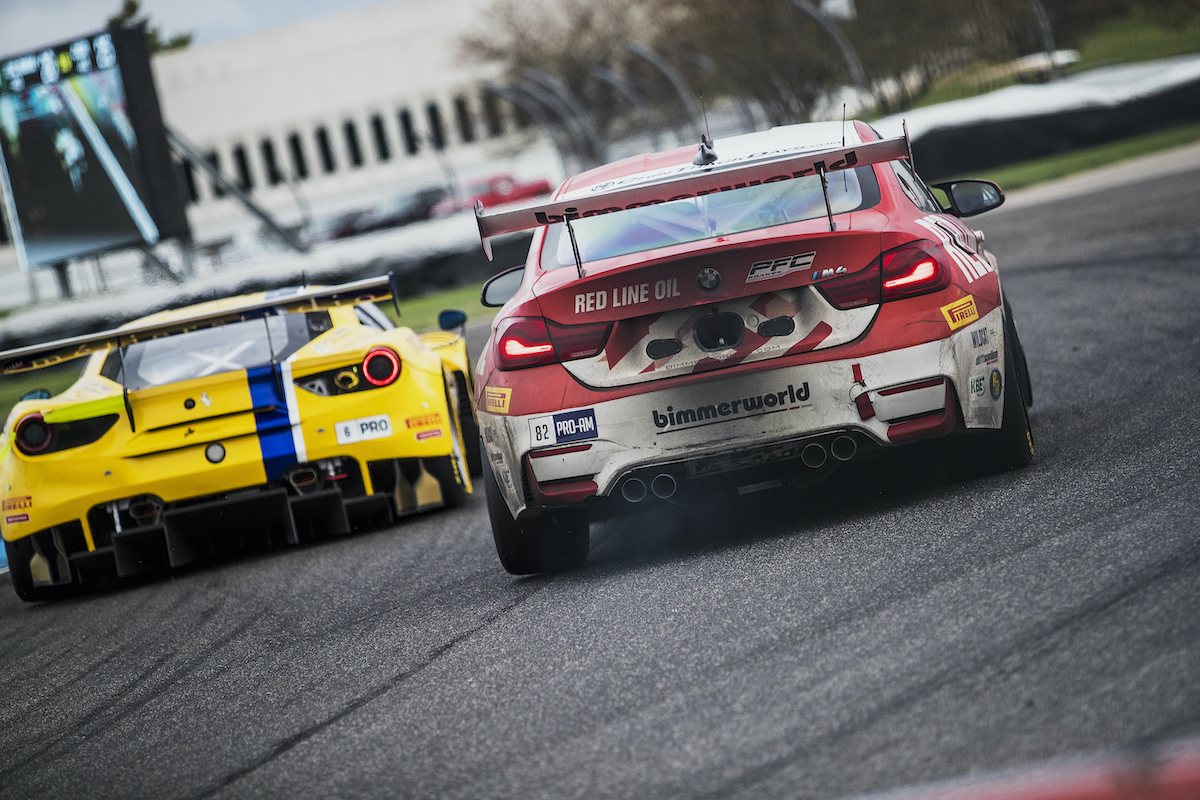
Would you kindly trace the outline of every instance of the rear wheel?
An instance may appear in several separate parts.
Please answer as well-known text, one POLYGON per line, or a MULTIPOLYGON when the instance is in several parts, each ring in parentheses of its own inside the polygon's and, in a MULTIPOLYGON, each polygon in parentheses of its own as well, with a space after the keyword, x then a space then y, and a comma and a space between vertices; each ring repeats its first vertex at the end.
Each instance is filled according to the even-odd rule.
POLYGON ((1016 344, 1011 350, 1014 357, 1014 365, 1016 369, 1019 386, 1024 404, 1027 409, 1032 408, 1033 402, 1032 387, 1026 357, 1019 340, 1012 308, 1006 295, 1002 291, 1002 298, 1005 316, 1005 336, 1006 342, 1012 342, 1016 344))
POLYGON ((548 509, 535 519, 519 521, 513 518, 503 497, 490 462, 484 469, 485 494, 494 540, 501 563, 509 573, 519 575, 543 572, 557 572, 581 567, 587 560, 589 545, 588 513, 583 509, 548 509))
POLYGON ((443 457, 426 459, 425 463, 428 470, 438 482, 441 489, 444 507, 453 508, 460 506, 465 502, 467 495, 467 459, 465 455, 466 450, 454 405, 451 401, 450 388, 446 386, 446 395, 452 450, 451 455, 443 457))
POLYGON ((480 433, 472 408, 472 400, 469 386, 465 375, 461 372, 454 372, 457 387, 458 405, 458 416, 465 449, 465 455, 471 477, 479 477, 482 473, 482 458, 481 449, 479 445, 480 433))
POLYGON ((998 368, 989 379, 989 390, 993 381, 1002 384, 996 388, 1003 397, 1003 416, 1001 429, 970 433, 946 442, 946 466, 951 474, 972 477, 1024 467, 1032 462, 1035 450, 1028 410, 1031 405, 1029 380, 1024 352, 1011 319, 1011 309, 1004 303, 1005 351, 1003 373, 998 368))
POLYGON ((1023 467, 1032 462, 1035 450, 1026 402, 1023 396, 1019 369, 1015 369, 1018 358, 1006 345, 1006 360, 1003 392, 1004 398, 1003 420, 1001 429, 990 434, 988 458, 992 471, 1001 471, 1023 467))
POLYGON ((36 602, 63 599, 79 593, 81 587, 75 583, 50 586, 35 584, 30 568, 30 561, 35 552, 32 537, 26 537, 13 542, 5 541, 5 548, 13 587, 18 597, 26 602, 36 602))

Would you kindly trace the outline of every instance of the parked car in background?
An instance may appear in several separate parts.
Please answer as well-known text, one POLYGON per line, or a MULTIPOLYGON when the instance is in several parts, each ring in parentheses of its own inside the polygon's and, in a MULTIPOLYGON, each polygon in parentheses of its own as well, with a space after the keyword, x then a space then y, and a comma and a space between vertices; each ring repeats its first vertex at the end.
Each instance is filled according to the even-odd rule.
POLYGON ((456 212, 473 208, 478 201, 488 208, 532 200, 553 192, 553 187, 546 179, 520 183, 509 174, 499 174, 471 184, 464 195, 447 197, 434 205, 432 216, 445 216, 456 212))
POLYGON ((392 197, 375 207, 367 210, 356 220, 355 234, 400 227, 416 222, 429 219, 438 203, 450 194, 446 186, 432 186, 392 197))

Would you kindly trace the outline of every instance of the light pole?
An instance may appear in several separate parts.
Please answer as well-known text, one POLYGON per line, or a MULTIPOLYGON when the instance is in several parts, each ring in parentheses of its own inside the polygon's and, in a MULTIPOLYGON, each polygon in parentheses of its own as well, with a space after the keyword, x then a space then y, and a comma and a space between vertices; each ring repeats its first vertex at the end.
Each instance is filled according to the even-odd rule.
POLYGON ((851 74, 852 81, 859 90, 866 94, 870 93, 865 73, 854 49, 833 20, 820 9, 807 0, 791 0, 793 6, 813 18, 826 32, 834 41, 840 50, 851 74))
POLYGON ((646 60, 659 70, 671 84, 683 103, 689 116, 689 121, 699 133, 701 127, 701 113, 686 83, 680 74, 664 59, 654 51, 643 45, 633 42, 626 42, 626 48, 630 51, 646 60))
POLYGON ((603 66, 595 65, 591 71, 593 76, 617 90, 635 108, 641 119, 644 128, 650 140, 652 150, 657 151, 661 149, 661 142, 658 127, 655 123, 649 110, 641 98, 630 84, 603 66))

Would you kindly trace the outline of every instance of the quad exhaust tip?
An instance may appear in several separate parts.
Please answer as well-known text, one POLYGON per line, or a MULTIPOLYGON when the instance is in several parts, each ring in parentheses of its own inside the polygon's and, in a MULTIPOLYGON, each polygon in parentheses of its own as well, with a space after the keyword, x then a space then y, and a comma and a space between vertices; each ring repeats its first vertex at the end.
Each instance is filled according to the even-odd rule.
POLYGON ((850 461, 856 455, 857 449, 857 444, 851 436, 839 436, 832 442, 830 451, 836 460, 843 462, 850 461))
POLYGON ((670 474, 663 473, 655 477, 651 483, 651 490, 656 497, 663 500, 668 499, 674 495, 677 488, 677 484, 674 478, 670 474))
POLYGON ((821 467, 825 464, 827 457, 826 451, 824 447, 818 444, 813 443, 804 447, 801 453, 801 460, 808 468, 817 469, 821 467))
POLYGON ((646 496, 647 492, 645 484, 643 481, 637 478, 630 478, 622 485, 621 492, 624 499, 631 503, 637 503, 642 501, 646 496))

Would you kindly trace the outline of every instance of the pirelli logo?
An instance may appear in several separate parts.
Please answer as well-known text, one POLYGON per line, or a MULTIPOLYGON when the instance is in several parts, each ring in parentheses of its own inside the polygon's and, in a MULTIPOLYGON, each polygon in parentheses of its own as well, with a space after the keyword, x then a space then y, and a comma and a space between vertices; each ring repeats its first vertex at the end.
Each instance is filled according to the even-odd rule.
POLYGON ((7 498, 2 501, 2 507, 4 512, 31 508, 32 504, 32 500, 31 496, 22 496, 18 497, 7 498))
POLYGON ((508 388, 488 387, 484 387, 484 408, 487 412, 501 414, 508 414, 511 394, 512 390, 508 388))
POLYGON ((969 296, 961 300, 942 307, 941 311, 952 331, 965 326, 979 319, 976 305, 973 296, 969 296))

